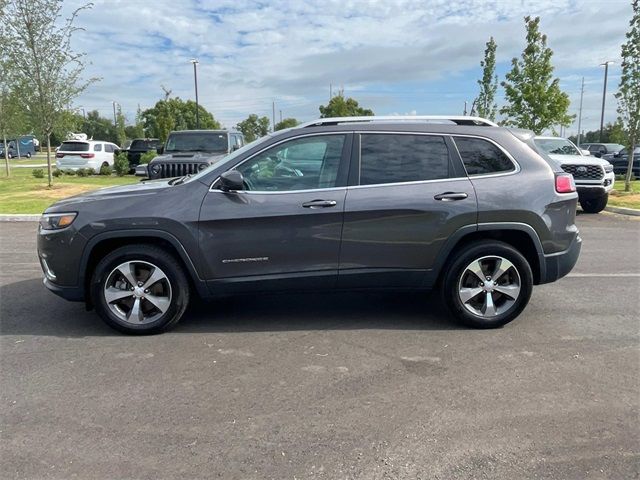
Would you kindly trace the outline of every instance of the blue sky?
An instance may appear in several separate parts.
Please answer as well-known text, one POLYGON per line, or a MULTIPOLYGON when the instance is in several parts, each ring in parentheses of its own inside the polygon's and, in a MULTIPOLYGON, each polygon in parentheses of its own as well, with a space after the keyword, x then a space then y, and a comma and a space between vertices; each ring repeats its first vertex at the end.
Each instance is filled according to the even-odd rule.
MULTIPOLYGON (((200 103, 228 128, 252 113, 271 117, 272 102, 276 102, 276 114, 306 120, 318 117, 318 106, 328 101, 330 83, 378 114, 462 114, 465 100, 471 103, 475 97, 485 43, 492 34, 498 43, 497 72, 501 79, 524 46, 524 15, 540 15, 542 29, 555 53, 553 60, 562 88, 572 97, 571 113, 578 113, 581 77, 586 77, 582 128, 595 129, 599 125, 604 68, 597 66, 605 60, 617 61, 610 69, 605 121, 616 119, 614 92, 619 80, 620 47, 631 16, 631 0, 543 0, 385 1, 340 0, 310 1, 278 0, 94 0, 94 8, 81 14, 77 25, 83 27, 74 40, 75 49, 86 52, 91 63, 86 75, 102 77, 76 101, 76 106, 111 116, 113 99, 119 103, 129 120, 133 120, 138 105, 146 109, 163 96, 162 85, 183 99, 194 98, 191 58, 199 58, 198 77, 200 103)), ((66 8, 70 9, 80 0, 67 0, 66 8)), ((502 88, 498 90, 498 104, 502 103, 502 88)), ((567 133, 577 131, 577 122, 567 133)))

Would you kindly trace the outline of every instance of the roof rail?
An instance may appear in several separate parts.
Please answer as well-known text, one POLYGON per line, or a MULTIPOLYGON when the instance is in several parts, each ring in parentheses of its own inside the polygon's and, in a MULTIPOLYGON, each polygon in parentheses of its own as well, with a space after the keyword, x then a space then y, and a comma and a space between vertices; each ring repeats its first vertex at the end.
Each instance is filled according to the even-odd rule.
POLYGON ((449 123, 453 123, 457 125, 474 126, 487 126, 496 127, 500 126, 489 120, 480 117, 472 116, 425 115, 398 116, 368 116, 338 117, 322 118, 301 124, 296 128, 302 128, 327 125, 334 125, 352 123, 385 122, 389 123, 396 122, 408 122, 449 123))

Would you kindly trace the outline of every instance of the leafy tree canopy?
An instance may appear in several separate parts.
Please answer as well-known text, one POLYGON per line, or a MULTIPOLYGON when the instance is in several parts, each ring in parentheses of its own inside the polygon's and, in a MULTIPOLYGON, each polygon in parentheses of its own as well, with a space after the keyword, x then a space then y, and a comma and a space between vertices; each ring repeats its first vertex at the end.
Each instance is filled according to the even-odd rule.
MULTIPOLYGON (((150 137, 157 138, 164 142, 171 131, 178 130, 196 129, 196 103, 191 100, 184 101, 178 97, 158 101, 154 107, 144 110, 141 114, 141 118, 146 136, 150 137)), ((220 129, 221 125, 202 105, 198 105, 200 129, 220 129)))
POLYGON ((236 128, 242 132, 247 143, 251 142, 260 137, 267 135, 270 123, 268 118, 265 116, 259 117, 255 114, 251 114, 244 120, 237 124, 236 128))
POLYGON ((299 123, 297 119, 293 118, 286 118, 275 124, 274 130, 276 131, 284 129, 296 127, 299 123))
POLYGON ((367 109, 359 106, 358 102, 354 99, 350 97, 346 98, 341 94, 334 96, 326 106, 322 105, 319 108, 321 118, 339 117, 358 116, 372 116, 375 114, 371 109, 367 109))

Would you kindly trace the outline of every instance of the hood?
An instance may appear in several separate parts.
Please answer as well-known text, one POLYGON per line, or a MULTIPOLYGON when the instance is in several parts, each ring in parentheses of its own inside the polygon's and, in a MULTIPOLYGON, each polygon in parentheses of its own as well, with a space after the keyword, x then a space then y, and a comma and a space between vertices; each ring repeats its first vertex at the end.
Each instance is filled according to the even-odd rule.
POLYGON ((169 162, 173 163, 182 161, 190 163, 202 162, 203 163, 211 163, 227 155, 227 152, 171 152, 171 153, 160 155, 151 160, 155 163, 160 162, 169 162))
POLYGON ((609 163, 605 160, 598 158, 594 156, 570 155, 548 154, 549 157, 563 164, 586 165, 599 165, 603 166, 609 163))
MULTIPOLYGON (((74 206, 79 206, 83 203, 104 200, 116 199, 123 196, 131 196, 138 195, 142 197, 149 195, 156 194, 165 189, 170 188, 169 179, 161 179, 159 180, 150 180, 128 185, 108 187, 76 195, 59 201, 46 210, 48 212, 71 208, 74 206)), ((139 201, 147 201, 143 199, 139 201)))

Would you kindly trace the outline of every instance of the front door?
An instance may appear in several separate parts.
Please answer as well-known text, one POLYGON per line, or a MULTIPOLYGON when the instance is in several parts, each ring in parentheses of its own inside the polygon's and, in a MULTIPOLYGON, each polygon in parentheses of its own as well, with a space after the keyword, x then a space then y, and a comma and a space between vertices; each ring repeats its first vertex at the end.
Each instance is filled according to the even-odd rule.
POLYGON ((456 165, 449 151, 449 143, 443 136, 419 134, 377 133, 362 133, 355 141, 359 141, 359 168, 353 169, 350 186, 347 192, 339 277, 339 285, 343 287, 409 287, 428 286, 430 273, 445 241, 461 226, 476 224, 477 206, 475 192, 461 165, 456 165))
POLYGON ((244 176, 245 190, 234 192, 223 192, 214 186, 204 200, 200 215, 200 247, 208 262, 208 282, 214 292, 239 291, 260 288, 267 290, 296 287, 332 287, 336 283, 346 188, 346 180, 352 135, 344 134, 305 136, 289 139, 256 154, 235 167, 244 176))

